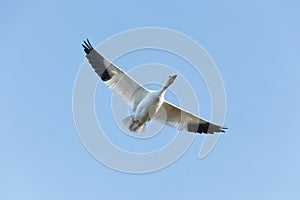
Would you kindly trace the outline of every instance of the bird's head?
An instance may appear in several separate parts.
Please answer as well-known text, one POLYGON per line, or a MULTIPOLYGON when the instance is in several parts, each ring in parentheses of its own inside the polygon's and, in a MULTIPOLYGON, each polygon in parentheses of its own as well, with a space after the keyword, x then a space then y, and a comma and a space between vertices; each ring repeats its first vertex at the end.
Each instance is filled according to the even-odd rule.
POLYGON ((169 80, 173 83, 177 76, 178 75, 170 75, 169 78, 169 80))
POLYGON ((168 78, 168 79, 164 87, 167 88, 173 83, 177 76, 178 75, 170 75, 168 78))

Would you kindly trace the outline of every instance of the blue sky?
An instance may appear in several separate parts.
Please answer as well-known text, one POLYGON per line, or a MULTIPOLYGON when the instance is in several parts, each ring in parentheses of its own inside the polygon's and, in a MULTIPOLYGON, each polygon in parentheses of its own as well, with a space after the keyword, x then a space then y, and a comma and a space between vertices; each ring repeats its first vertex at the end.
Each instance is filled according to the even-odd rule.
MULTIPOLYGON (((2 27, 0 32, 1 74, 1 145, 1 199, 124 199, 183 199, 298 199, 300 195, 299 189, 300 175, 299 141, 300 137, 298 129, 300 95, 297 87, 299 79, 300 26, 299 1, 147 1, 143 2, 137 1, 57 1, 10 1, 1 3, 0 19, 2 27), (206 49, 217 65, 221 74, 226 88, 227 104, 226 124, 230 129, 221 138, 211 154, 203 160, 198 159, 199 145, 203 139, 202 135, 197 136, 193 144, 181 158, 169 167, 153 173, 136 175, 119 172, 102 165, 89 154, 81 143, 74 124, 72 112, 72 97, 73 85, 80 65, 84 59, 84 54, 80 45, 83 39, 89 37, 94 44, 98 44, 108 37, 121 31, 147 26, 153 26, 173 29, 181 32, 193 38, 206 49)), ((149 52, 149 58, 143 52, 143 61, 138 53, 122 57, 117 64, 127 63, 126 70, 144 62, 164 62, 164 56, 149 52)), ((203 97, 203 116, 210 117, 208 100, 206 92, 200 93, 198 98, 203 97)), ((108 90, 100 83, 97 89, 96 100, 101 91, 110 94, 108 90)))

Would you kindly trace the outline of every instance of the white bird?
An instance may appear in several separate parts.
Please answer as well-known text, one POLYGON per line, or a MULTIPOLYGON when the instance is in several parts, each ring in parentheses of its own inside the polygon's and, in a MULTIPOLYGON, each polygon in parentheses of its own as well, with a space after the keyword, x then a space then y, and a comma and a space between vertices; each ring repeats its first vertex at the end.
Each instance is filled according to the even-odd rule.
POLYGON ((86 54, 87 59, 96 72, 101 78, 104 83, 114 92, 120 95, 131 107, 134 114, 128 117, 123 121, 128 122, 129 130, 134 132, 142 130, 145 126, 146 122, 152 119, 165 123, 170 126, 182 130, 198 133, 208 133, 212 134, 216 132, 225 132, 223 127, 212 123, 197 116, 174 105, 165 100, 164 97, 166 90, 174 81, 178 75, 171 75, 160 91, 151 91, 145 88, 133 79, 127 74, 95 50, 87 39, 82 45, 86 54))

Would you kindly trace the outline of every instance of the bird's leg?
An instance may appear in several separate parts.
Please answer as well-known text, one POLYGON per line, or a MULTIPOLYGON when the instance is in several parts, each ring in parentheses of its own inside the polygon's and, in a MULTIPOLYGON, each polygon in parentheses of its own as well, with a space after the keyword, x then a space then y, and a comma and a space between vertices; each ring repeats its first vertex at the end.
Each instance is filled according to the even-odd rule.
POLYGON ((132 131, 133 131, 135 123, 134 117, 133 119, 132 117, 131 123, 129 127, 129 130, 132 131))

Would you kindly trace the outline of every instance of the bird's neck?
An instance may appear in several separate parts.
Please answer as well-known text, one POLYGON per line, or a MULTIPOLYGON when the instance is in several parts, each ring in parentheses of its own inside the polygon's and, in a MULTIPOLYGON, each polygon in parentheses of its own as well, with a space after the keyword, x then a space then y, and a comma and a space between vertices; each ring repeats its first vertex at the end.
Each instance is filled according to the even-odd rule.
POLYGON ((168 87, 174 82, 173 77, 169 77, 169 78, 164 85, 160 91, 160 94, 163 95, 164 95, 165 92, 168 87))
POLYGON ((165 87, 162 87, 162 88, 159 92, 160 95, 164 95, 166 91, 167 87, 163 86, 165 87))

